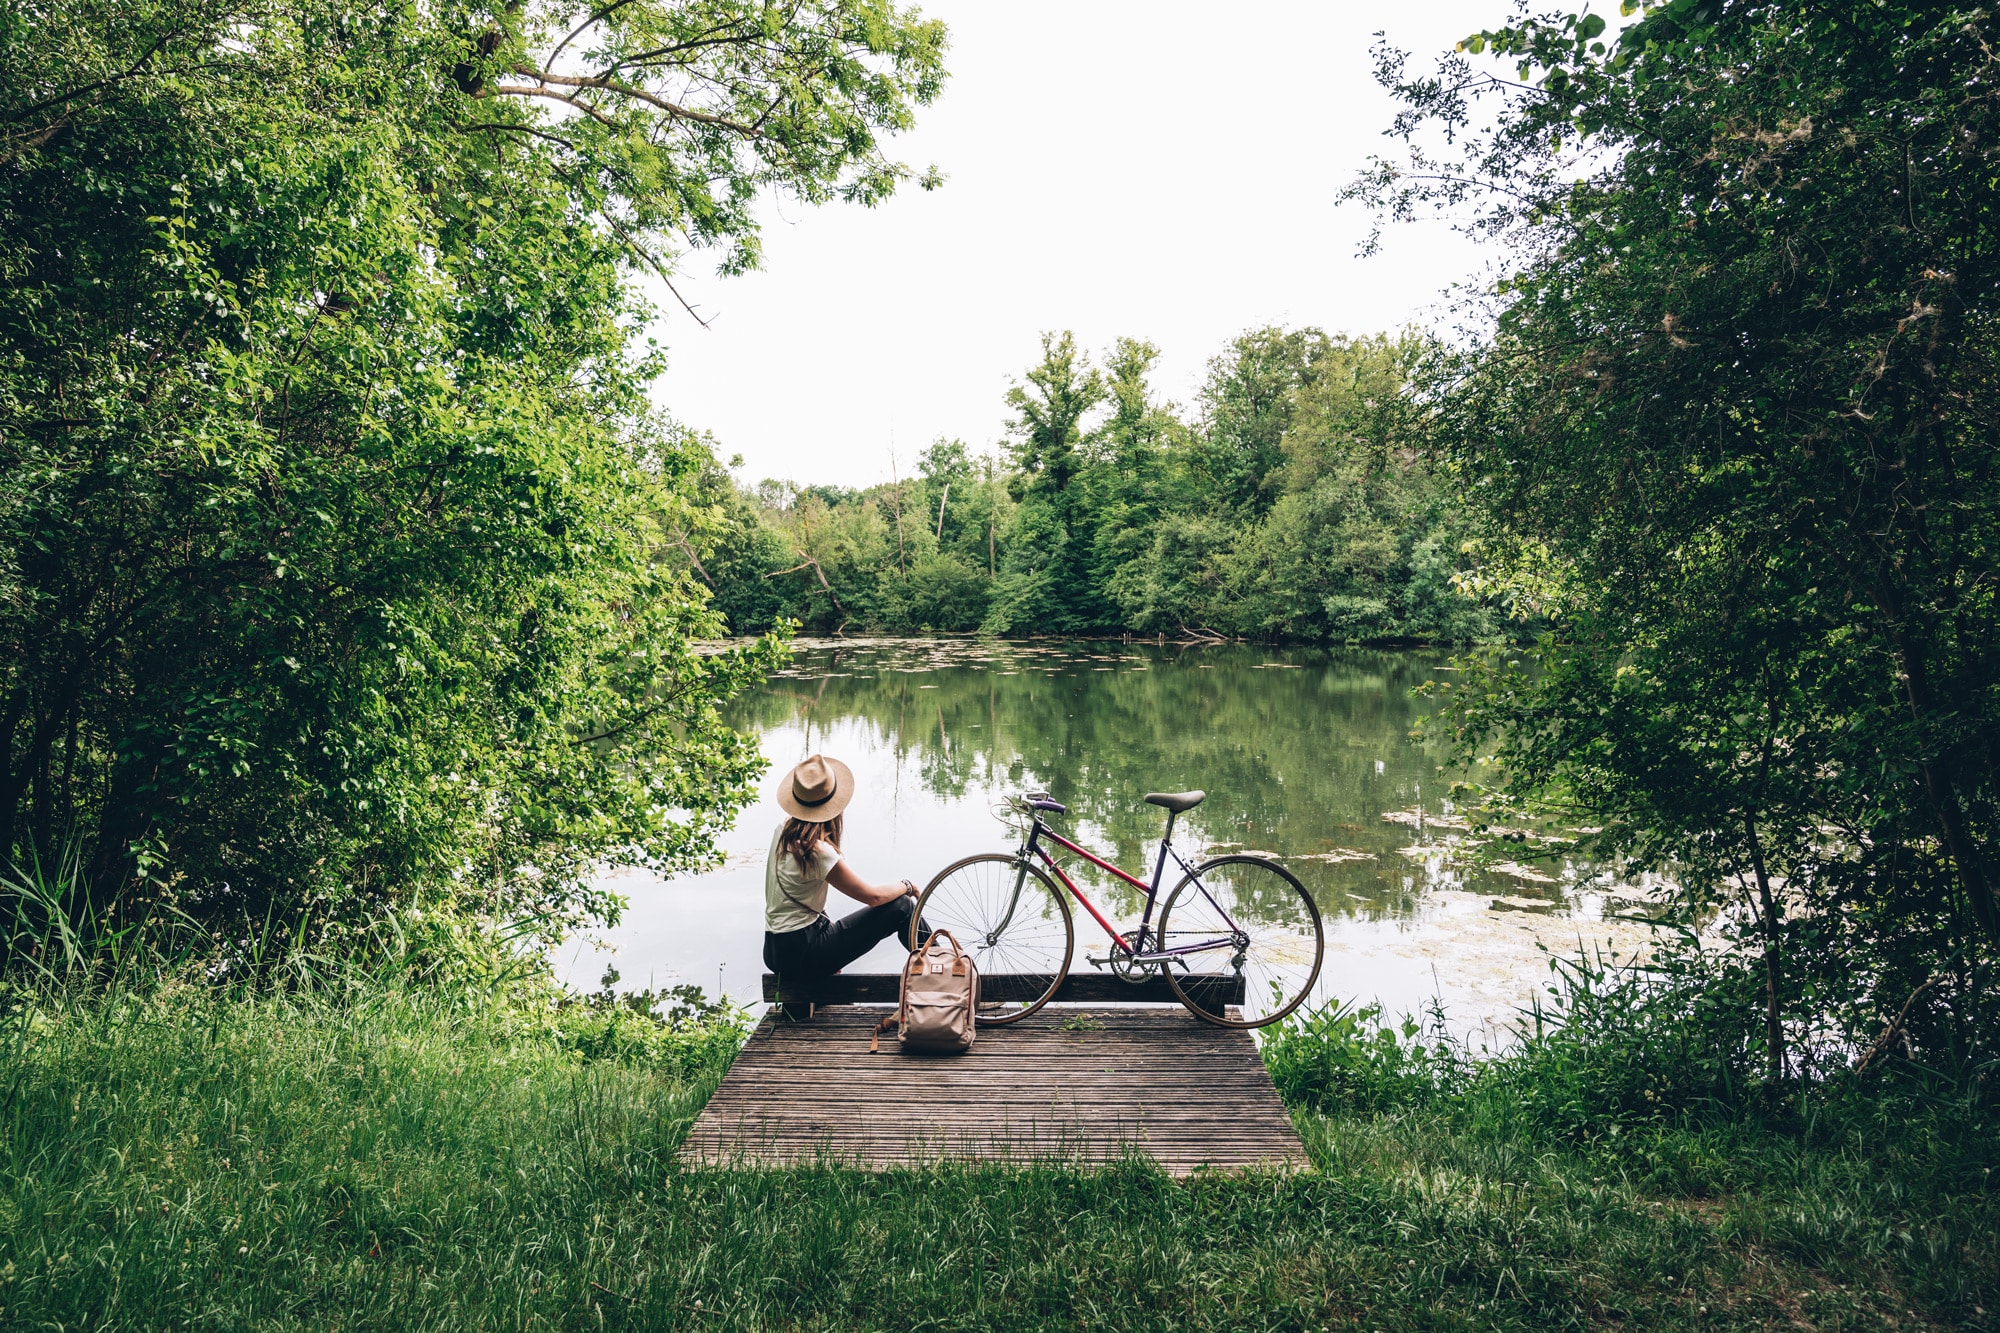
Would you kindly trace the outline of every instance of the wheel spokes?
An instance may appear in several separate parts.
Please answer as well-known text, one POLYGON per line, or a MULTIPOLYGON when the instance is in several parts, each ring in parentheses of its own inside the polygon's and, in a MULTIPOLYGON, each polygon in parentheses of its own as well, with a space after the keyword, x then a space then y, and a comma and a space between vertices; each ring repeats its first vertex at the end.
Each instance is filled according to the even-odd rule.
POLYGON ((1276 1019, 1303 1000, 1317 976, 1323 952, 1323 938, 1318 913, 1298 882, 1270 862, 1246 858, 1209 863, 1175 889, 1163 918, 1163 947, 1171 949, 1226 938, 1231 943, 1185 955, 1169 972, 1169 979, 1191 1008, 1207 1019, 1257 1025, 1276 1019), (1225 1018, 1230 1005, 1240 1005, 1240 1021, 1225 1018))
POLYGON ((1066 971, 1072 944, 1071 925, 1063 904, 1044 879, 1011 858, 996 856, 973 858, 947 869, 926 891, 919 910, 924 926, 948 930, 972 957, 982 976, 1033 975, 1052 979, 1037 994, 982 999, 982 1014, 1018 1014, 1040 1006, 1066 971))

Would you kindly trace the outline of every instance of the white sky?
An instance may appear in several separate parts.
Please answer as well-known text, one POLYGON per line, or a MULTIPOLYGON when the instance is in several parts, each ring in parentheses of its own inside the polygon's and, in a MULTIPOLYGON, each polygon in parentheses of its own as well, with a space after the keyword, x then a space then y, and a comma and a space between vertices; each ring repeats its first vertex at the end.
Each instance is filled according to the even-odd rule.
POLYGON ((934 0, 923 7, 950 25, 949 83, 912 132, 890 142, 891 155, 920 169, 935 162, 950 179, 929 194, 911 185, 880 209, 766 205, 764 270, 728 280, 705 272, 697 255, 678 287, 713 324, 702 330, 661 292, 655 333, 671 356, 655 395, 664 408, 746 460, 738 476, 861 485, 889 479, 892 444, 905 475, 932 438, 957 437, 982 452, 1004 435, 1006 387, 1038 358, 1041 331, 1071 329, 1094 356, 1121 334, 1151 339, 1163 352, 1155 384, 1169 399, 1190 403, 1210 358, 1241 330, 1269 323, 1365 333, 1431 320, 1447 287, 1484 267, 1476 246, 1436 221, 1390 228, 1378 256, 1354 257, 1373 218, 1334 199, 1371 154, 1395 151, 1382 136, 1395 108, 1372 78, 1371 34, 1382 29, 1422 67, 1464 35, 1506 19, 1509 0, 1446 0, 1390 6, 1335 0, 1242 0, 1228 5, 1102 0, 934 0))

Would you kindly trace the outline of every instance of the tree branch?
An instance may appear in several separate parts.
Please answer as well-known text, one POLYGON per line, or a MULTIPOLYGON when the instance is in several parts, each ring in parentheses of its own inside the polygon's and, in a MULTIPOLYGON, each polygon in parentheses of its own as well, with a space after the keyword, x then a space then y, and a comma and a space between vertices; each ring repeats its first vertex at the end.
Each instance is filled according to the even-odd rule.
POLYGON ((592 735, 575 738, 572 743, 576 745, 584 745, 614 738, 628 731, 676 704, 684 697, 688 686, 684 681, 682 685, 622 722, 592 735))
POLYGON ((32 104, 11 115, 8 119, 21 119, 45 108, 66 103, 87 93, 109 88, 135 76, 178 32, 170 32, 160 36, 132 65, 122 72, 96 82, 32 104))
POLYGON ((803 551, 795 551, 801 558, 801 563, 787 569, 768 573, 764 577, 768 579, 810 568, 814 572, 830 599, 835 609, 844 616, 848 614, 833 591, 818 561, 803 551))
POLYGON ((1887 1053, 1904 1031, 1908 1017, 1917 1000, 1935 985, 1938 978, 1934 975, 1923 982, 1909 997, 1898 1014, 1887 1026, 1870 1048, 1856 1064, 1854 1072, 1858 1074, 1867 1070, 1879 1058, 1887 1053))
POLYGON ((463 127, 465 132, 492 131, 503 131, 524 133, 556 143, 574 151, 576 145, 569 139, 528 126, 499 123, 479 123, 463 127))
POLYGON ((676 119, 686 119, 727 129, 751 139, 763 138, 763 132, 755 126, 710 113, 682 106, 607 74, 589 77, 560 75, 539 70, 531 66, 514 66, 512 72, 548 84, 565 87, 602 89, 644 102, 676 119))
POLYGON ((560 42, 551 52, 546 63, 553 64, 556 58, 579 36, 589 28, 602 21, 634 0, 614 0, 614 3, 592 13, 560 42))
POLYGON ((582 111, 606 126, 615 130, 621 128, 618 123, 589 104, 575 97, 544 88, 531 88, 507 85, 494 85, 473 95, 479 97, 495 95, 539 97, 564 103, 582 111))
POLYGON ((697 314, 691 305, 678 290, 664 266, 609 213, 601 213, 606 221, 633 252, 651 268, 687 313, 705 329, 710 327, 710 322, 697 314))
POLYGON ((675 541, 687 556, 695 572, 713 589, 716 585, 701 563, 695 550, 685 533, 676 533, 675 541))

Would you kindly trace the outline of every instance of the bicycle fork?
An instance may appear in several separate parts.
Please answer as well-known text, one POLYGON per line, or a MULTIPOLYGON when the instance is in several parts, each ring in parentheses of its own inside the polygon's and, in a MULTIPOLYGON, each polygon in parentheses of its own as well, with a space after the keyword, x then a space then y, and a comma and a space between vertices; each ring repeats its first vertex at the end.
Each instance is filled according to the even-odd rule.
POLYGON ((1001 920, 987 932, 984 942, 989 949, 1006 930, 1018 908, 1028 868, 1030 855, 1034 851, 1039 827, 1037 822, 1017 856, 1016 872, 1007 908, 1001 920))

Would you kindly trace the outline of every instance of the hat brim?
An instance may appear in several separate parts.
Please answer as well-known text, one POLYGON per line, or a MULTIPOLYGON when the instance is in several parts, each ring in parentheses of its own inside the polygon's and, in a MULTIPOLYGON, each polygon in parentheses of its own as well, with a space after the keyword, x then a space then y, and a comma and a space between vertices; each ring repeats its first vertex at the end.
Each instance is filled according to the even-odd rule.
POLYGON ((777 802, 785 812, 795 818, 808 822, 827 822, 839 816, 851 801, 855 791, 855 780, 851 769, 842 761, 821 755, 824 764, 834 773, 835 789, 831 797, 817 805, 807 805, 797 800, 792 789, 792 776, 797 766, 787 772, 781 779, 775 795, 777 802))

